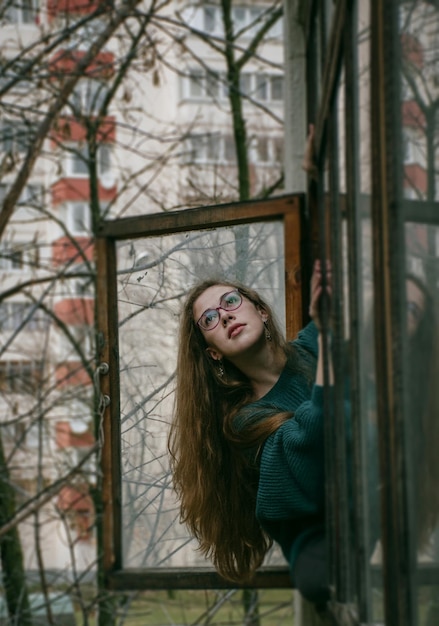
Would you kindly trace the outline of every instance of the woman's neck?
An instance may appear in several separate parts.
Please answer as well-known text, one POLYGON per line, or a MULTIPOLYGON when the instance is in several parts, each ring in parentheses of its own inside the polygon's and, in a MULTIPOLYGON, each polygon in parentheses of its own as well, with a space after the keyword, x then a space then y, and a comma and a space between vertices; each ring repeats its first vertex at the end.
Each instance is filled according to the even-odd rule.
POLYGON ((268 393, 277 382, 284 367, 286 362, 286 356, 284 351, 280 347, 275 351, 270 344, 266 344, 265 348, 252 358, 243 363, 234 363, 247 377, 250 381, 253 389, 253 401, 259 399, 268 393))

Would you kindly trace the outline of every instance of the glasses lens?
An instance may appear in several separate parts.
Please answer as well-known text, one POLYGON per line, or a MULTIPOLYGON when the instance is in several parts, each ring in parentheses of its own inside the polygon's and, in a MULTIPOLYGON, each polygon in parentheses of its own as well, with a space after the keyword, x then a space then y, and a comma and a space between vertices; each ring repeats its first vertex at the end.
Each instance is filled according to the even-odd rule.
POLYGON ((228 310, 234 310, 238 308, 242 303, 242 299, 241 294, 237 291, 233 291, 224 295, 221 300, 220 304, 223 309, 228 310))
POLYGON ((199 321, 199 325, 205 330, 210 330, 214 328, 218 324, 219 318, 219 313, 216 309, 212 309, 204 312, 199 321))

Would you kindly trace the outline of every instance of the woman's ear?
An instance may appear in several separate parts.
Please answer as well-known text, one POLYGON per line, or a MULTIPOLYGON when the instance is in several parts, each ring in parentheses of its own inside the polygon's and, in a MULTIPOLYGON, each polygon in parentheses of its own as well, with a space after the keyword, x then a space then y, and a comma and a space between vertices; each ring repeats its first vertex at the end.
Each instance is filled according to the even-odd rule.
POLYGON ((222 354, 213 348, 212 347, 208 347, 207 349, 206 347, 206 351, 210 357, 211 358, 216 361, 218 361, 222 359, 222 354))
POLYGON ((268 321, 269 317, 268 313, 266 312, 264 308, 259 305, 256 306, 256 307, 261 318, 264 323, 267 321, 268 321))

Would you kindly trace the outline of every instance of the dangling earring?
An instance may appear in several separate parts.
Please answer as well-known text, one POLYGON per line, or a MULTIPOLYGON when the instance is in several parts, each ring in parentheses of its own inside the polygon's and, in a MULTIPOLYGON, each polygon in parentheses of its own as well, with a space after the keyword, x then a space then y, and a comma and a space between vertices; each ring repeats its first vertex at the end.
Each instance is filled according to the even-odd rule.
POLYGON ((272 336, 270 330, 268 326, 268 320, 263 321, 265 328, 265 337, 267 341, 272 341, 272 336))
POLYGON ((221 360, 218 361, 218 366, 217 371, 220 378, 223 378, 225 372, 223 364, 221 360))

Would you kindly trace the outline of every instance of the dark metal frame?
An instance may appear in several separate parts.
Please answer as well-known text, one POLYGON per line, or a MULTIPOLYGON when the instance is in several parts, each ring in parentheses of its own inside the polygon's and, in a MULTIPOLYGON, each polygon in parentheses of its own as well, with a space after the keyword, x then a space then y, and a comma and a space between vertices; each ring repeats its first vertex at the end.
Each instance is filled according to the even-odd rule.
MULTIPOLYGON (((101 465, 103 473, 102 513, 103 531, 103 560, 107 587, 114 590, 155 589, 189 589, 197 588, 212 589, 231 588, 231 584, 223 579, 211 568, 164 568, 128 569, 123 567, 122 552, 120 418, 120 394, 118 340, 116 241, 128 239, 154 237, 181 232, 223 227, 249 223, 280 220, 284 226, 285 254, 285 282, 287 337, 292 339, 304 323, 304 313, 307 309, 307 289, 303 288, 302 265, 302 243, 307 240, 307 230, 303 212, 303 195, 297 194, 273 198, 268 200, 213 206, 106 221, 102 223, 96 242, 98 321, 98 335, 100 343, 100 361, 109 364, 109 375, 101 377, 101 393, 110 398, 109 406, 105 409, 102 426, 104 443, 101 458, 101 465)), ((252 583, 241 587, 254 588, 285 588, 292 587, 287 567, 267 567, 258 571, 252 583)))
POLYGON ((337 443, 344 440, 343 398, 336 388, 334 430, 328 429, 325 435, 327 446, 327 520, 329 537, 330 577, 335 602, 356 604, 359 622, 370 623, 371 587, 383 575, 386 626, 414 626, 416 622, 416 584, 438 584, 439 570, 436 565, 416 566, 407 477, 410 461, 405 445, 406 433, 403 400, 404 335, 403 302, 405 291, 404 272, 405 252, 403 228, 406 222, 439 224, 439 205, 435 202, 408 201, 402 198, 402 167, 397 157, 401 131, 399 82, 400 44, 398 29, 398 0, 370 0, 371 20, 371 136, 373 172, 371 199, 359 195, 357 57, 355 19, 360 0, 339 0, 335 3, 330 30, 325 22, 325 0, 314 0, 308 3, 306 18, 308 121, 315 124, 317 180, 310 180, 308 191, 311 232, 318 232, 318 243, 314 253, 323 259, 329 254, 333 261, 334 299, 334 366, 336 379, 343 380, 344 363, 340 327, 342 312, 338 305, 342 300, 339 250, 341 221, 346 219, 348 236, 349 304, 352 341, 348 357, 351 376, 351 403, 355 498, 354 505, 355 547, 353 551, 347 515, 346 450, 337 443), (368 550, 367 497, 364 481, 365 439, 361 421, 362 392, 359 378, 362 355, 358 332, 362 315, 361 295, 356 287, 361 273, 361 234, 359 228, 364 202, 372 207, 375 307, 375 328, 380 466, 383 565, 371 567, 368 550), (341 198, 338 191, 339 154, 336 103, 342 68, 344 71, 346 194, 341 198), (324 186, 324 169, 328 175, 329 190, 326 196, 324 186))

